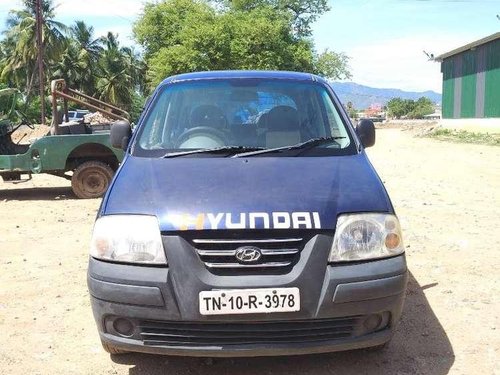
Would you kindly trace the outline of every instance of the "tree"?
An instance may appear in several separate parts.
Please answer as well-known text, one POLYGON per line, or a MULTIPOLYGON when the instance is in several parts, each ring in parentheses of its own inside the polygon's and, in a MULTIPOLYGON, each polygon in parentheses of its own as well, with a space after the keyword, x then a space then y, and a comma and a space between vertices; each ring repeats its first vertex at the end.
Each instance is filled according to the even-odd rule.
POLYGON ((93 28, 87 26, 83 21, 78 21, 70 28, 70 36, 66 50, 61 59, 55 66, 54 77, 64 78, 70 86, 90 95, 99 97, 100 99, 127 110, 131 110, 134 103, 142 101, 137 90, 141 92, 144 87, 145 68, 138 54, 131 48, 120 46, 116 35, 108 32, 107 37, 95 38, 93 28))
POLYGON ((345 107, 348 114, 351 119, 357 119, 358 115, 356 110, 354 107, 353 103, 350 100, 346 105, 345 107))
MULTIPOLYGON (((129 111, 137 111, 142 102, 145 88, 145 65, 139 54, 131 48, 120 47, 115 35, 111 34, 103 38, 95 37, 93 28, 82 21, 76 21, 70 28, 56 21, 53 0, 42 0, 42 11, 44 16, 43 33, 43 41, 45 48, 44 62, 47 81, 57 78, 64 78, 69 86, 92 96, 98 97, 129 111)), ((38 83, 38 76, 36 68, 37 55, 35 25, 35 0, 24 0, 24 7, 20 10, 12 10, 7 21, 7 28, 0 39, 0 85, 19 88, 27 97, 25 109, 34 114, 39 113, 40 99, 33 89, 38 83)))
MULTIPOLYGON (((63 78, 66 82, 68 86, 73 87, 84 88, 84 82, 89 80, 89 72, 91 68, 89 65, 89 61, 81 56, 80 52, 81 52, 75 42, 72 40, 68 42, 66 49, 58 61, 53 64, 51 78, 63 78)), ((86 89, 81 91, 87 91, 86 89)))
POLYGON ((291 23, 294 34, 298 36, 311 36, 312 32, 311 25, 323 14, 327 12, 330 8, 328 4, 328 0, 224 0, 221 2, 231 9, 238 11, 247 11, 264 7, 269 7, 278 12, 282 13, 291 20, 291 23))
POLYGON ((387 103, 387 107, 390 115, 398 119, 402 117, 406 117, 412 119, 422 119, 425 115, 433 113, 434 109, 433 103, 430 99, 423 97, 420 98, 416 101, 409 99, 404 100, 398 97, 392 99, 387 103))
MULTIPOLYGON (((35 64, 37 60, 38 52, 36 45, 36 23, 35 0, 24 0, 24 8, 20 10, 12 10, 7 21, 8 30, 4 34, 5 40, 3 45, 7 47, 7 51, 2 72, 2 78, 15 81, 20 86, 24 86, 25 94, 29 97, 33 88, 37 74, 36 73, 35 64), (24 79, 19 75, 21 72, 25 75, 24 79)), ((43 16, 42 35, 42 42, 45 47, 45 57, 47 65, 59 59, 66 46, 65 25, 54 20, 55 9, 51 0, 42 0, 42 12, 43 16)))
POLYGON ((425 116, 434 112, 434 106, 433 102, 429 99, 425 97, 421 97, 415 102, 415 106, 411 112, 409 112, 408 117, 411 118, 417 119, 421 119, 425 116))
POLYGON ((147 77, 153 87, 168 75, 200 70, 257 69, 266 69, 303 71, 320 74, 332 79, 349 77, 347 63, 348 59, 345 55, 327 51, 320 55, 315 52, 314 45, 308 36, 307 27, 321 12, 323 1, 311 2, 309 7, 303 4, 310 4, 303 0, 294 2, 254 0, 225 1, 216 6, 206 0, 166 0, 159 3, 147 4, 142 15, 133 27, 136 39, 143 47, 148 68, 147 77), (294 13, 289 9, 293 5, 298 13, 294 13), (299 30, 297 24, 301 20, 299 30))
POLYGON ((323 53, 318 56, 315 65, 315 73, 316 73, 325 77, 333 80, 340 79, 349 79, 352 77, 349 71, 348 65, 349 57, 343 53, 337 53, 326 49, 323 53))
POLYGON ((85 52, 89 60, 93 61, 97 61, 99 58, 103 49, 101 44, 102 38, 94 38, 94 29, 92 26, 88 26, 84 21, 75 21, 75 23, 70 29, 70 34, 72 38, 76 43, 80 50, 85 52))
POLYGON ((80 75, 80 79, 74 83, 80 90, 89 95, 95 95, 96 91, 96 74, 98 70, 98 63, 103 51, 102 43, 102 38, 96 38, 94 35, 94 28, 86 24, 82 21, 75 21, 74 25, 70 28, 70 36, 72 43, 70 43, 70 49, 72 48, 77 50, 77 58, 83 67, 85 67, 85 71, 80 75))
POLYGON ((127 63, 123 49, 120 48, 119 43, 115 34, 109 32, 107 36, 102 40, 105 47, 99 62, 99 69, 97 83, 97 90, 100 99, 116 106, 128 109, 132 103, 132 99, 134 88, 132 74, 127 63))
POLYGON ((398 97, 396 98, 392 98, 387 104, 388 111, 391 117, 394 117, 398 119, 407 114, 404 102, 405 101, 398 97))

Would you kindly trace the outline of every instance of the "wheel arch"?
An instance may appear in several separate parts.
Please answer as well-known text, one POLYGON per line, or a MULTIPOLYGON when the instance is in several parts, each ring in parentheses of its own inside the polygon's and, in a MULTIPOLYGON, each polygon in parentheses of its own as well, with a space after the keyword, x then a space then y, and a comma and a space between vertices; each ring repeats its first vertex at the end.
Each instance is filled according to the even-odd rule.
POLYGON ((108 147, 102 144, 98 143, 85 143, 74 148, 69 154, 66 160, 66 170, 71 171, 77 168, 81 164, 88 161, 101 161, 105 163, 111 167, 115 171, 117 170, 119 165, 119 161, 117 157, 113 151, 108 147))

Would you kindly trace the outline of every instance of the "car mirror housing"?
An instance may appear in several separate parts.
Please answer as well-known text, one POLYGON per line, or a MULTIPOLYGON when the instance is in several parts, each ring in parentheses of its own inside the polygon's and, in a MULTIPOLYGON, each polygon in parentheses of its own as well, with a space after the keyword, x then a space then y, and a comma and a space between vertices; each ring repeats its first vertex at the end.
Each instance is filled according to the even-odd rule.
POLYGON ((130 139, 132 134, 131 126, 128 121, 121 120, 116 122, 111 125, 110 137, 110 141, 111 145, 115 148, 120 148, 125 151, 126 151, 130 139))
POLYGON ((365 148, 373 146, 375 143, 376 136, 375 135, 375 127, 373 121, 366 119, 362 119, 356 127, 356 132, 358 135, 362 144, 365 148))

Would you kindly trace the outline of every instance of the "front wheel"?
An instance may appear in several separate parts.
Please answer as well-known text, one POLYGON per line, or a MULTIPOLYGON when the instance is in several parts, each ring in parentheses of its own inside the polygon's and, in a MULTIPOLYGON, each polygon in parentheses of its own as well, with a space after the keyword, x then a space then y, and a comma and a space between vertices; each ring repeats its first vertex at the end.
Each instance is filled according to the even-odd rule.
POLYGON ((88 199, 101 197, 106 191, 112 179, 114 172, 107 164, 99 161, 89 161, 83 163, 77 167, 73 174, 71 181, 72 189, 76 196, 83 199, 88 199))

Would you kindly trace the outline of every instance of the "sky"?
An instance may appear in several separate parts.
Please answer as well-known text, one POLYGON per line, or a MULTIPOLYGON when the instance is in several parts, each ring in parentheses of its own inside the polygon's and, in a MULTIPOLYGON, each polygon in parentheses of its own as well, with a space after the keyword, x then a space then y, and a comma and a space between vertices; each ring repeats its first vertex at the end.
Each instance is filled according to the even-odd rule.
POLYGON ((433 90, 442 93, 442 77, 439 63, 429 61, 423 50, 436 56, 500 31, 500 21, 496 16, 500 11, 500 0, 330 0, 331 11, 321 17, 314 27, 314 40, 319 51, 329 48, 333 51, 342 51, 351 58, 350 63, 353 82, 375 87, 394 88, 413 91, 433 90))
MULTIPOLYGON (((423 51, 437 55, 447 52, 468 43, 500 31, 500 21, 496 16, 500 11, 500 0, 329 0, 331 11, 321 17, 313 26, 313 39, 319 52, 326 49, 347 54, 350 58, 349 64, 353 82, 374 87, 399 89, 411 91, 422 91, 431 90, 441 92, 441 76, 439 63, 429 61, 423 51)), ((95 27, 96 35, 104 35, 108 30, 118 33, 121 42, 127 45, 133 45, 132 28, 133 22, 141 12, 144 0, 54 0, 58 5, 56 19, 68 24, 80 19, 95 27)), ((2 30, 9 10, 20 7, 21 0, 0 0, 0 26, 2 30)))

